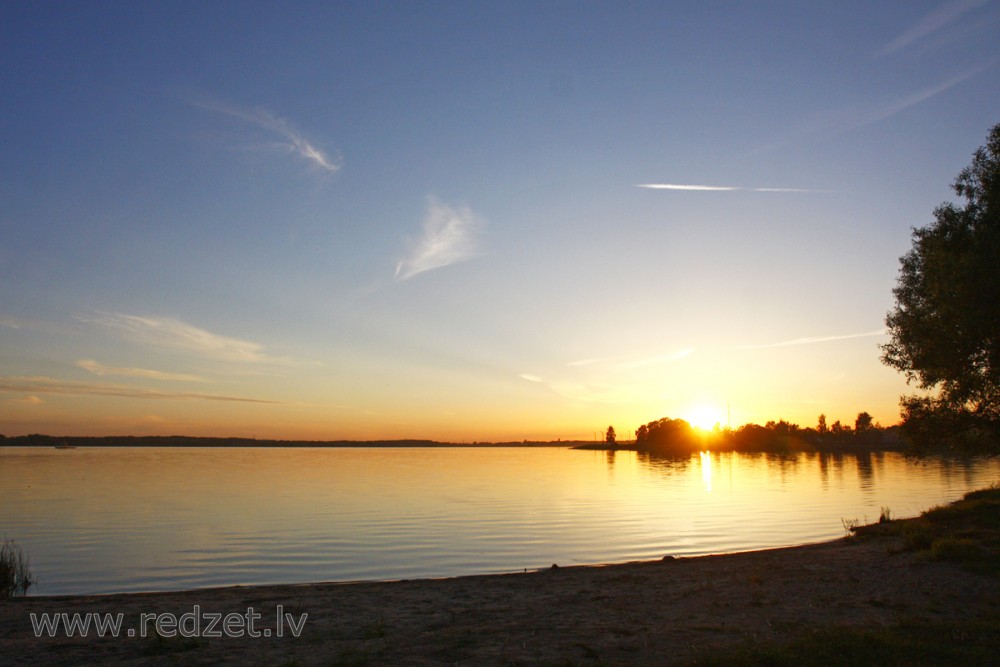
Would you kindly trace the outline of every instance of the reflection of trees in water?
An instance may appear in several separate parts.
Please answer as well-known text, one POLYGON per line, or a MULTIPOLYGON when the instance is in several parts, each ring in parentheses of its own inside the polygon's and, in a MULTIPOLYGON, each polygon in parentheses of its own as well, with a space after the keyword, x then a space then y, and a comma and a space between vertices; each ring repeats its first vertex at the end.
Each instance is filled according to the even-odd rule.
MULTIPOLYGON (((705 454, 711 457, 712 464, 718 467, 724 464, 728 465, 735 461, 756 464, 762 464, 769 469, 781 471, 783 475, 788 472, 795 472, 803 462, 804 458, 810 456, 806 454, 763 452, 699 452, 683 455, 674 455, 658 454, 646 451, 637 451, 636 456, 638 461, 650 468, 667 474, 684 473, 705 454)), ((613 453, 609 453, 609 461, 612 460, 613 453)))
POLYGON ((821 485, 824 490, 828 489, 829 483, 830 454, 820 453, 817 456, 818 467, 821 485))
MULTIPOLYGON (((853 453, 833 452, 789 453, 759 452, 706 452, 712 465, 718 471, 732 470, 733 465, 740 467, 764 466, 771 472, 779 475, 781 484, 786 483, 788 477, 797 475, 810 468, 815 470, 820 485, 825 491, 831 483, 843 483, 845 471, 855 472, 858 485, 863 492, 873 492, 889 464, 885 457, 896 454, 879 451, 865 451, 853 453)), ((974 487, 981 477, 982 464, 990 457, 945 457, 936 456, 918 459, 906 458, 907 464, 923 467, 936 465, 940 478, 950 486, 974 487)), ((687 474, 696 463, 701 466, 703 454, 675 455, 658 454, 646 451, 636 451, 634 457, 639 464, 666 477, 687 474)), ((606 451, 606 460, 609 468, 619 463, 614 451, 606 451)))
MULTIPOLYGON (((833 452, 819 452, 810 455, 810 459, 815 456, 817 469, 821 486, 824 490, 828 489, 832 477, 835 482, 842 482, 846 465, 854 460, 854 469, 860 469, 862 465, 856 462, 858 455, 853 453, 833 452)), ((876 458, 881 462, 881 453, 876 458)))
POLYGON ((637 460, 651 469, 669 475, 687 472, 693 461, 695 455, 678 456, 680 455, 665 455, 657 454, 645 451, 639 451, 637 454, 637 460))
POLYGON ((674 456, 637 452, 632 457, 627 453, 617 458, 620 466, 624 456, 636 463, 644 492, 666 493, 680 513, 700 512, 703 507, 723 508, 737 521, 770 521, 776 513, 786 513, 805 524, 833 510, 832 524, 836 527, 841 516, 873 519, 878 517, 879 507, 889 507, 901 516, 918 513, 932 505, 958 498, 966 491, 981 487, 1000 479, 1000 460, 987 458, 953 458, 931 457, 916 460, 898 452, 815 452, 795 454, 716 452, 701 452, 690 455, 674 456))
POLYGON ((788 453, 766 452, 764 455, 764 459, 767 469, 772 472, 776 471, 779 475, 781 486, 785 485, 790 474, 794 477, 798 470, 799 461, 804 457, 799 453, 788 453))
MULTIPOLYGON (((780 481, 783 485, 789 476, 799 475, 804 467, 815 467, 822 489, 828 488, 831 480, 842 482, 845 469, 856 469, 859 487, 867 492, 875 487, 876 478, 885 467, 885 451, 851 453, 835 452, 792 453, 758 452, 707 452, 713 466, 720 470, 735 465, 762 466, 781 477, 780 481)), ((668 455, 639 451, 635 455, 638 462, 648 468, 666 476, 686 473, 705 454, 677 455, 668 455)), ((944 478, 950 480, 960 476, 965 484, 970 485, 975 482, 977 469, 975 460, 963 459, 933 459, 941 465, 941 473, 944 478)), ((612 465, 615 460, 615 452, 608 451, 607 456, 608 465, 612 465)))
POLYGON ((948 457, 942 459, 939 467, 941 479, 952 483, 959 479, 967 486, 971 486, 977 477, 976 474, 977 466, 984 461, 992 459, 990 457, 948 457))
POLYGON ((864 452, 855 455, 857 467, 859 483, 862 490, 867 491, 874 489, 874 475, 872 458, 870 453, 864 452))
POLYGON ((835 477, 838 482, 842 482, 844 471, 844 461, 847 455, 839 452, 835 452, 830 455, 833 467, 835 477))
POLYGON ((793 469, 797 467, 803 455, 796 453, 775 453, 769 452, 764 454, 765 460, 770 466, 779 467, 783 469, 791 468, 793 469))

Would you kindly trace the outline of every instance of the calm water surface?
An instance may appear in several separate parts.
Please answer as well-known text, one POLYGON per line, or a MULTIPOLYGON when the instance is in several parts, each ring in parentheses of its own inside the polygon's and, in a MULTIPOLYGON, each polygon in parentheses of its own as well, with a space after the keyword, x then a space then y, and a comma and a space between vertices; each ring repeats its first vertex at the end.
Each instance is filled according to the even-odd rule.
POLYGON ((841 519, 876 519, 884 505, 903 518, 1000 480, 1000 465, 995 459, 913 461, 891 453, 868 456, 698 454, 682 460, 559 448, 429 448, 295 449, 85 448, 69 450, 0 447, 0 532, 26 548, 38 583, 32 594, 69 594, 182 589, 217 585, 427 577, 514 571, 559 565, 612 562, 748 550, 826 540, 844 535, 841 519))

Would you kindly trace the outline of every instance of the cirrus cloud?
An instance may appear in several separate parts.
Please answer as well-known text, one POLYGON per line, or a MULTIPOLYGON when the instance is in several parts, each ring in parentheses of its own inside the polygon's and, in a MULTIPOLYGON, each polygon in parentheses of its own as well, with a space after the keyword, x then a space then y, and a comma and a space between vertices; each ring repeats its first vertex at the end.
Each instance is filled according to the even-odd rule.
POLYGON ((288 121, 263 108, 246 109, 213 101, 196 102, 195 106, 211 111, 236 118, 259 127, 280 138, 280 141, 275 142, 275 147, 281 151, 296 155, 319 169, 328 173, 335 173, 341 169, 342 163, 339 158, 333 158, 309 140, 288 121))
POLYGON ((953 0, 940 6, 925 16, 918 22, 906 30, 878 52, 876 56, 884 56, 901 50, 941 30, 967 13, 987 4, 989 0, 953 0))
POLYGON ((279 363, 288 361, 267 355, 262 344, 219 335, 169 317, 141 316, 117 313, 106 314, 100 313, 92 316, 76 316, 78 320, 107 328, 122 337, 142 344, 185 351, 205 357, 228 361, 251 363, 279 363))
POLYGON ((636 187, 658 190, 701 191, 734 191, 757 192, 792 193, 808 193, 827 192, 822 190, 816 190, 796 188, 781 188, 769 187, 755 188, 735 186, 721 186, 665 183, 648 183, 646 184, 637 184, 636 187))
POLYGON ((886 334, 886 328, 876 330, 867 332, 847 334, 806 337, 777 342, 762 344, 737 346, 733 349, 760 349, 803 345, 868 337, 880 336, 886 334))
POLYGON ((116 376, 136 377, 159 380, 197 382, 206 382, 206 379, 195 375, 170 373, 149 369, 122 367, 114 367, 105 365, 93 360, 84 359, 76 362, 77 367, 99 376, 111 375, 116 376))
POLYGON ((143 399, 178 400, 198 400, 266 404, 281 404, 281 401, 226 395, 191 392, 166 392, 107 383, 87 383, 61 380, 47 377, 0 377, 0 392, 23 393, 29 394, 32 403, 41 402, 33 394, 88 395, 143 399))
POLYGON ((427 205, 423 221, 423 229, 420 237, 410 242, 410 250, 397 264, 395 276, 400 281, 407 280, 421 273, 471 259, 478 254, 478 237, 483 221, 468 207, 452 207, 431 196, 427 199, 427 205))

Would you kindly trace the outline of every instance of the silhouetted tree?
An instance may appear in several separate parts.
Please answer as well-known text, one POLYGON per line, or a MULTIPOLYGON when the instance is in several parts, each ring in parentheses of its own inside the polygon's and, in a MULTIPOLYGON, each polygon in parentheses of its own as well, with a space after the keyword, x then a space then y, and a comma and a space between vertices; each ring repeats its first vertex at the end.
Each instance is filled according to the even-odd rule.
POLYGON ((836 420, 831 426, 830 431, 832 435, 837 436, 849 435, 851 432, 851 428, 848 426, 843 426, 840 421, 841 420, 836 420))
MULTIPOLYGON (((663 418, 638 427, 635 445, 639 451, 672 456, 684 456, 700 450, 786 453, 811 450, 817 447, 846 448, 863 448, 898 444, 895 429, 882 429, 866 411, 858 414, 856 437, 853 429, 837 420, 821 435, 818 429, 801 427, 785 420, 769 421, 763 426, 752 423, 745 424, 736 429, 715 430, 710 432, 695 428, 682 419, 663 418)), ((820 424, 825 427, 825 415, 820 415, 820 424)))
POLYGON ((905 431, 917 441, 941 436, 967 444, 990 444, 995 447, 1000 441, 1000 255, 1000 123, 991 129, 986 144, 975 152, 971 165, 961 171, 953 185, 955 193, 966 200, 964 208, 946 202, 934 209, 935 223, 912 231, 913 249, 901 259, 900 275, 894 293, 896 306, 885 318, 890 340, 881 347, 883 363, 902 372, 921 389, 938 392, 933 396, 905 396, 901 400, 905 431))
POLYGON ((616 434, 615 430, 613 426, 609 426, 606 432, 606 444, 610 447, 616 447, 616 434))
POLYGON ((668 454, 683 454, 699 450, 702 444, 701 440, 687 421, 680 419, 662 418, 646 425, 644 431, 641 426, 637 431, 637 448, 668 454), (640 441, 638 436, 645 434, 640 441))
POLYGON ((873 417, 867 412, 860 412, 857 416, 855 423, 855 433, 860 434, 871 429, 873 424, 873 417))
POLYGON ((826 434, 828 431, 825 414, 820 414, 818 418, 817 432, 822 435, 826 434))

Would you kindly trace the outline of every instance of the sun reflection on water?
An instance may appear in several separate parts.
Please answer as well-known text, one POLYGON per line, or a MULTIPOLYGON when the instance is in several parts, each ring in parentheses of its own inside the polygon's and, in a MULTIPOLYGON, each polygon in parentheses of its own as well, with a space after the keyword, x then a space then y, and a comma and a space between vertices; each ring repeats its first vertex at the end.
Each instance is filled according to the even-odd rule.
POLYGON ((702 477, 706 492, 711 493, 712 489, 712 467, 711 452, 704 451, 699 452, 700 458, 702 477))

